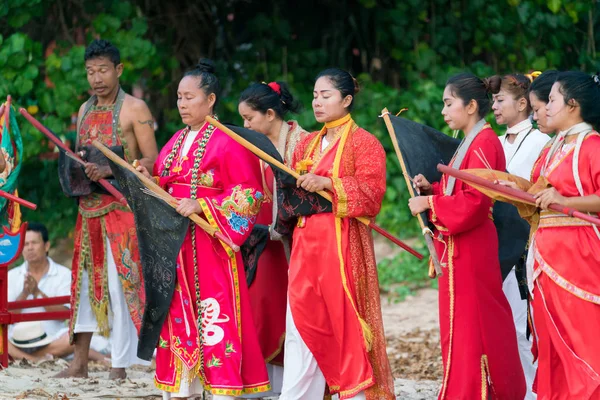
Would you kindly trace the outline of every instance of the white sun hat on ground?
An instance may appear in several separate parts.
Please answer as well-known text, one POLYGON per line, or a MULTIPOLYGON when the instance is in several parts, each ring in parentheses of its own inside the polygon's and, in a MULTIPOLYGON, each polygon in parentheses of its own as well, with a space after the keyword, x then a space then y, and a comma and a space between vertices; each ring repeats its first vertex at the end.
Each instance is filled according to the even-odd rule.
POLYGON ((45 331, 41 321, 29 321, 27 322, 23 322, 17 323, 13 326, 12 337, 9 339, 12 344, 20 348, 28 348, 41 347, 50 344, 55 338, 49 336, 45 331))

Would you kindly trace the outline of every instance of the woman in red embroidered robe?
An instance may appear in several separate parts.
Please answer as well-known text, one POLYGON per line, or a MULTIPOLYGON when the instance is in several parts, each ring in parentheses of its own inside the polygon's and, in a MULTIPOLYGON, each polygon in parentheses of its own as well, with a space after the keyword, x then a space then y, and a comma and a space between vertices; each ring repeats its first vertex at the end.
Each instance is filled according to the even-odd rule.
MULTIPOLYGON (((509 304, 502 291, 502 282, 498 254, 498 238, 492 218, 492 200, 462 182, 444 175, 439 183, 430 184, 421 174, 414 181, 421 193, 429 195, 410 198, 409 205, 413 215, 430 209, 430 219, 436 227, 436 249, 446 267, 443 276, 439 278, 439 300, 440 330, 444 370, 443 385, 438 399, 499 399, 504 400, 523 399, 527 390, 518 352, 515 329, 509 304)), ((487 85, 480 79, 470 74, 459 74, 449 80, 444 91, 442 116, 451 129, 463 130, 465 137, 451 162, 451 166, 457 169, 486 168, 482 158, 495 170, 505 170, 505 158, 501 143, 494 132, 483 118, 490 111, 490 99, 487 85)))
MULTIPOLYGON (((283 347, 285 335, 285 319, 287 299, 289 242, 271 230, 271 237, 259 259, 255 277, 249 288, 250 302, 263 356, 267 365, 273 392, 262 396, 280 395, 283 376, 283 347)), ((258 83, 249 86, 240 96, 238 110, 244 121, 244 127, 261 133, 267 136, 277 148, 287 164, 291 164, 292 153, 297 143, 307 133, 294 121, 285 122, 284 117, 289 112, 299 112, 300 104, 295 100, 284 82, 272 82, 268 84, 258 83)), ((274 176, 271 168, 268 164, 261 161, 264 199, 255 224, 271 226, 277 214, 274 176)))
MULTIPOLYGON (((164 391, 163 398, 180 398, 200 396, 204 390, 210 391, 215 399, 231 399, 242 394, 268 391, 270 387, 252 318, 241 256, 191 223, 180 253, 177 271, 177 282, 167 319, 162 329, 157 349, 155 385, 164 391)), ((176 133, 159 154, 154 170, 161 186, 179 200, 178 212, 184 216, 196 213, 201 215, 238 245, 242 244, 251 231, 263 199, 259 161, 248 151, 217 129, 204 122, 206 115, 211 115, 217 98, 218 82, 211 62, 201 61, 195 69, 187 73, 179 83, 178 94, 178 108, 183 121, 188 127, 176 133)))
POLYGON ((530 262, 533 266, 533 308, 538 360, 536 389, 539 400, 556 399, 600 399, 600 343, 597 339, 600 325, 600 233, 596 227, 583 221, 547 210, 548 204, 557 203, 597 216, 600 211, 600 136, 592 127, 600 125, 600 76, 591 77, 581 72, 560 73, 553 86, 546 109, 548 131, 558 132, 551 144, 543 151, 534 168, 532 180, 545 179, 551 186, 536 195, 538 206, 542 209, 530 252, 530 262))
POLYGON ((326 384, 331 393, 338 393, 341 399, 394 399, 393 383, 386 351, 381 314, 377 273, 371 234, 367 227, 356 221, 356 217, 374 218, 378 213, 385 190, 385 154, 381 145, 374 136, 356 125, 349 114, 356 91, 356 82, 348 72, 331 68, 320 73, 314 87, 313 111, 318 122, 326 123, 324 128, 305 137, 295 149, 292 164, 303 174, 296 183, 310 192, 328 190, 333 196, 333 212, 302 217, 294 231, 289 271, 288 307, 286 325, 284 382, 280 400, 322 399, 326 384))

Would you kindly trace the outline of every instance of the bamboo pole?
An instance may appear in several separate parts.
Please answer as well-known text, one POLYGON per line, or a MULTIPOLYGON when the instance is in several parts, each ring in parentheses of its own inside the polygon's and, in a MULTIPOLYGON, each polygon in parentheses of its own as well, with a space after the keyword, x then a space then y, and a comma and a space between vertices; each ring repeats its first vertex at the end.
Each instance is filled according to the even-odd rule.
MULTIPOLYGON (((301 176, 298 173, 254 145, 240 136, 211 116, 207 116, 206 121, 218 128, 238 143, 266 162, 273 165, 291 175, 297 179, 301 176)), ((394 243, 419 259, 424 258, 421 254, 385 230, 366 218, 358 217, 357 220, 363 224, 370 227, 394 243)), ((324 191, 315 192, 330 202, 333 200, 330 194, 324 191)))
MULTIPOLYGON (((168 199, 167 204, 174 208, 177 208, 177 200, 164 190, 152 180, 145 176, 99 141, 95 140, 92 144, 108 158, 120 166, 135 174, 137 178, 141 180, 143 184, 162 198, 168 199)), ((188 218, 190 219, 211 236, 216 238, 223 242, 233 249, 235 252, 239 251, 239 246, 235 245, 232 241, 211 225, 204 219, 197 214, 193 213, 188 218)))
MULTIPOLYGON (((434 278, 442 275, 441 265, 433 241, 433 233, 422 218, 421 214, 417 214, 416 217, 422 230, 423 235, 430 254, 432 263, 431 263, 428 274, 430 278, 434 278)), ((384 108, 382 111, 383 118, 390 136, 406 182, 411 198, 413 198, 417 195, 413 187, 407 170, 406 165, 397 141, 393 128, 388 109, 384 108)))

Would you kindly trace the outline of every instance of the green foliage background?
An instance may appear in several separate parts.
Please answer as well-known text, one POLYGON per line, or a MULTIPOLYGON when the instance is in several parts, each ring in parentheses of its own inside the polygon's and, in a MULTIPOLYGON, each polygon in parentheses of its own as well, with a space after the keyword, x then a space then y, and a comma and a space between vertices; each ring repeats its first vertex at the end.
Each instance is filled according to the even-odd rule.
MULTIPOLYGON (((450 75, 461 70, 469 70, 480 76, 545 69, 581 69, 591 72, 600 69, 595 43, 599 38, 598 2, 567 0, 353 0, 342 2, 332 0, 295 2, 240 0, 194 2, 153 0, 109 1, 105 0, 11 0, 0 4, 0 98, 12 94, 15 105, 38 109, 36 117, 67 141, 74 139, 74 119, 79 106, 89 96, 83 61, 84 45, 94 38, 109 39, 119 47, 125 67, 121 82, 127 91, 141 90, 159 124, 157 136, 160 146, 180 127, 175 101, 176 86, 184 70, 195 64, 199 57, 210 57, 216 61, 224 90, 219 113, 223 120, 241 122, 236 110, 239 93, 253 81, 286 80, 306 108, 297 118, 306 129, 318 129, 310 108, 313 78, 318 71, 331 65, 349 69, 363 85, 353 115, 357 123, 378 136, 388 152, 388 188, 379 221, 386 228, 402 237, 418 236, 418 228, 407 209, 407 192, 382 121, 377 117, 385 106, 395 111, 408 106, 407 117, 448 132, 440 115, 443 84, 450 75)), ((64 197, 59 187, 53 150, 41 134, 20 118, 25 147, 25 163, 19 186, 21 195, 39 205, 38 212, 26 212, 25 219, 45 222, 54 238, 67 236, 74 228, 76 212, 75 201, 64 197)), ((399 280, 392 270, 389 281, 399 280)))

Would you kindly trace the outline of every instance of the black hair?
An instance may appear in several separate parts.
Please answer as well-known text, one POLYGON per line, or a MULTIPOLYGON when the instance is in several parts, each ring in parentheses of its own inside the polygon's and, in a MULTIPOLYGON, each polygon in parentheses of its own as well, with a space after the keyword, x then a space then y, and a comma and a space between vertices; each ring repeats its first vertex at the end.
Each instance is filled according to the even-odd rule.
POLYGON ((565 104, 572 105, 574 100, 580 108, 581 119, 585 122, 590 124, 595 127, 600 126, 600 75, 596 74, 592 76, 580 71, 560 72, 555 82, 560 83, 560 91, 563 95, 565 104))
POLYGON ((349 72, 338 68, 330 68, 322 71, 316 77, 315 81, 322 77, 327 77, 334 87, 341 92, 342 99, 349 95, 353 97, 352 101, 348 107, 348 111, 352 111, 355 96, 360 90, 358 82, 349 72))
POLYGON ((36 232, 40 234, 44 243, 47 243, 49 240, 48 230, 44 224, 35 222, 29 222, 27 226, 27 231, 31 231, 36 232))
POLYGON ((549 96, 551 89, 557 78, 560 72, 553 70, 549 70, 544 72, 535 79, 529 88, 529 93, 534 93, 537 98, 541 101, 547 104, 549 101, 549 96))
POLYGON ((292 95, 286 83, 281 81, 277 81, 268 84, 264 83, 255 83, 251 85, 241 93, 239 103, 245 102, 250 107, 254 110, 264 114, 270 109, 274 111, 278 118, 283 119, 288 112, 297 113, 301 110, 301 105, 292 95))
POLYGON ((487 79, 485 81, 470 73, 460 73, 449 78, 445 86, 450 86, 451 91, 454 96, 461 99, 466 106, 471 100, 475 100, 478 105, 478 114, 480 118, 484 118, 489 112, 491 108, 490 90, 489 83, 487 79))
POLYGON ((100 39, 96 39, 91 42, 87 47, 85 51, 84 58, 84 62, 93 59, 101 57, 106 57, 116 66, 121 63, 120 57, 120 53, 117 47, 110 42, 105 40, 100 39))
POLYGON ((195 67, 184 74, 184 77, 191 76, 199 78, 199 83, 198 87, 203 90, 206 96, 214 93, 216 99, 212 109, 216 109, 220 94, 220 82, 215 74, 216 70, 214 62, 209 59, 204 58, 199 60, 195 67))

